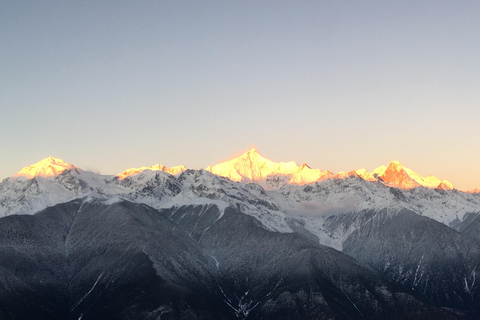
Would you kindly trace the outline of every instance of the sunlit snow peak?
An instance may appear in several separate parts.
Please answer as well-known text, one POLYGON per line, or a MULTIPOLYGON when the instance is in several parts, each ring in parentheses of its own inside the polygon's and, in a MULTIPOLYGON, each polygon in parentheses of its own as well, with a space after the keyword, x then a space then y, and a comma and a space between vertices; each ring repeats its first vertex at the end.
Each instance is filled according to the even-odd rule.
POLYGON ((67 163, 60 159, 52 157, 48 157, 35 164, 25 167, 13 176, 18 177, 26 177, 29 179, 33 178, 37 176, 48 177, 55 176, 60 174, 64 171, 68 169, 77 169, 77 167, 71 164, 67 163))
POLYGON ((299 167, 294 161, 277 163, 261 156, 255 148, 253 148, 238 157, 221 163, 214 166, 207 167, 206 170, 220 176, 226 177, 234 181, 243 181, 247 182, 254 181, 268 189, 278 189, 286 183, 295 184, 304 184, 316 182, 323 177, 332 174, 328 171, 323 171, 316 169, 311 169, 306 163, 299 167))
POLYGON ((323 171, 317 169, 313 169, 306 164, 299 166, 294 162, 283 162, 277 163, 261 156, 254 147, 240 156, 230 160, 206 168, 206 170, 220 176, 226 177, 234 181, 241 182, 256 182, 266 189, 278 189, 287 184, 303 185, 316 182, 327 179, 345 179, 349 177, 354 177, 373 182, 379 181, 383 182, 387 186, 405 189, 411 189, 421 186, 429 188, 437 188, 449 190, 453 189, 453 185, 449 182, 445 180, 441 180, 434 176, 423 177, 405 166, 398 161, 392 161, 386 166, 379 167, 372 172, 362 169, 350 172, 342 172, 335 174, 327 170, 323 171))
POLYGON ((117 174, 118 180, 122 180, 130 176, 133 176, 138 174, 146 170, 157 171, 162 171, 175 175, 179 174, 187 170, 187 168, 183 165, 172 167, 169 168, 163 165, 159 164, 148 167, 143 166, 139 168, 134 168, 128 169, 124 171, 121 173, 117 174))
POLYGON ((381 166, 373 171, 373 175, 382 180, 387 185, 404 189, 411 189, 420 186, 426 187, 428 188, 453 189, 453 185, 446 180, 442 180, 432 175, 424 177, 406 167, 398 161, 391 161, 388 166, 381 166))

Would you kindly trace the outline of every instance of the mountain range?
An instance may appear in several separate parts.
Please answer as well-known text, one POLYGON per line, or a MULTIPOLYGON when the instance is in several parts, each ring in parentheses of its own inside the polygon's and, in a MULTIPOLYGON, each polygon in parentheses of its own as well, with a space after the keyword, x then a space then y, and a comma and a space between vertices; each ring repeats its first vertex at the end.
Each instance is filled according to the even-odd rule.
POLYGON ((51 157, 25 168, 0 183, 0 283, 0 319, 32 318, 45 319, 231 319, 477 319, 480 315, 480 296, 476 273, 480 268, 480 193, 457 191, 450 182, 431 176, 423 177, 395 160, 370 172, 364 169, 337 174, 290 162, 274 162, 261 156, 256 149, 251 149, 239 157, 201 170, 194 170, 181 166, 170 168, 160 165, 129 169, 116 175, 99 175, 51 157))

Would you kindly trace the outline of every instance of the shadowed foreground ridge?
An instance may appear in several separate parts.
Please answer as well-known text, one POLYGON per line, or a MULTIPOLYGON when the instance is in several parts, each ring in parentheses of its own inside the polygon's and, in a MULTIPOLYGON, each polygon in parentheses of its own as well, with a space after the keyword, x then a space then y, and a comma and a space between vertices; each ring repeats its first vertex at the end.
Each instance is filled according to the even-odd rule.
POLYGON ((456 319, 456 315, 436 307, 425 299, 420 299, 395 284, 388 283, 377 273, 361 267, 349 256, 295 233, 280 233, 267 230, 254 218, 229 207, 222 214, 216 205, 174 207, 160 212, 148 206, 124 201, 108 205, 97 201, 75 200, 48 208, 32 216, 13 215, 0 219, 0 319, 268 319, 456 319))

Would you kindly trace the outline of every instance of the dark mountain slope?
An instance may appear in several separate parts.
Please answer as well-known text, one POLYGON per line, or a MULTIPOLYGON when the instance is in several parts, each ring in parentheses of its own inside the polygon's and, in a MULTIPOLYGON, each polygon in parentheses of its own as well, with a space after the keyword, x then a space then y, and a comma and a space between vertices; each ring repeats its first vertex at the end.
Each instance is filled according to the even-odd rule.
POLYGON ((204 249, 216 262, 220 279, 221 290, 225 301, 240 318, 257 319, 380 319, 445 319, 453 317, 441 310, 432 307, 418 300, 399 288, 386 282, 372 271, 361 267, 350 257, 333 249, 323 246, 299 234, 293 233, 287 234, 268 231, 256 219, 228 207, 222 216, 215 206, 188 206, 164 211, 161 213, 169 217, 197 239, 204 249))
POLYGON ((454 229, 459 231, 462 234, 468 237, 474 238, 480 241, 480 213, 477 212, 473 213, 473 212, 465 215, 464 220, 455 222, 450 225, 454 229))
POLYGON ((423 295, 440 306, 468 311, 476 315, 480 310, 480 287, 476 279, 476 270, 480 270, 480 248, 479 243, 440 223, 407 210, 393 213, 384 210, 370 215, 370 219, 348 237, 344 244, 343 251, 355 258, 363 265, 378 271, 397 283, 423 295))
POLYGON ((0 319, 149 319, 166 318, 213 319, 217 318, 226 319, 232 315, 210 287, 215 287, 214 264, 204 257, 197 243, 181 230, 154 210, 143 205, 123 202, 107 206, 97 202, 83 203, 78 200, 48 208, 33 216, 12 216, 0 220, 2 234, 0 250, 0 272, 2 279, 0 286, 0 295, 5 298, 0 301, 0 319))

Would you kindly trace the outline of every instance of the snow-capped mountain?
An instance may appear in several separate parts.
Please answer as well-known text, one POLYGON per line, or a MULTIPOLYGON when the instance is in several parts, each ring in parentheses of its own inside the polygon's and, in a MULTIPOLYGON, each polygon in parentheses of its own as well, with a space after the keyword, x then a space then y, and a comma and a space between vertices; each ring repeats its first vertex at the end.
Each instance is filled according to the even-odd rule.
MULTIPOLYGON (((370 173, 363 169, 347 173, 334 174, 329 171, 312 169, 305 164, 299 166, 292 162, 274 162, 261 156, 256 149, 252 149, 239 157, 208 168, 204 171, 187 170, 184 166, 170 168, 160 165, 129 169, 114 176, 106 176, 84 171, 73 165, 51 157, 23 169, 13 177, 5 179, 0 185, 0 215, 33 213, 48 206, 86 196, 92 196, 106 199, 117 198, 146 203, 156 208, 199 202, 217 203, 222 207, 229 205, 241 207, 275 230, 292 231, 286 225, 285 220, 309 221, 306 227, 323 240, 325 232, 320 226, 326 216, 345 212, 387 208, 406 208, 448 225, 456 221, 462 221, 465 214, 479 211, 480 195, 476 193, 466 193, 453 190, 448 181, 441 181, 433 176, 423 177, 394 160, 387 166, 380 167, 370 173), (259 218, 268 216, 273 213, 277 218, 263 220, 259 218), (279 225, 271 221, 282 221, 279 225)), ((333 245, 330 238, 323 243, 339 248, 339 243, 333 245)))
POLYGON ((170 173, 172 175, 177 175, 187 170, 187 168, 186 167, 182 165, 169 168, 160 164, 157 164, 152 166, 148 167, 143 166, 139 168, 131 168, 126 170, 121 173, 117 174, 117 177, 121 180, 122 180, 130 176, 136 175, 146 170, 155 171, 162 171, 170 173))
POLYGON ((47 158, 42 160, 35 164, 26 167, 20 170, 14 177, 25 177, 31 179, 38 176, 43 177, 49 177, 56 176, 60 174, 64 171, 70 169, 78 169, 77 167, 71 164, 64 162, 63 160, 52 157, 47 158))
MULTIPOLYGON (((72 165, 62 162, 67 169, 48 176, 36 175, 29 179, 15 176, 4 180, 0 185, 0 215, 23 214, 32 214, 49 206, 87 196, 105 200, 123 199, 147 204, 158 209, 167 207, 208 203, 215 204, 222 208, 232 206, 252 215, 262 222, 266 228, 277 231, 292 232, 286 221, 285 215, 267 195, 261 187, 255 184, 246 184, 238 183, 203 170, 183 170, 183 166, 175 167, 176 177, 165 170, 155 170, 159 167, 143 169, 135 173, 106 176, 84 171, 72 165)), ((50 163, 49 158, 38 163, 48 167, 44 170, 38 164, 35 169, 40 173, 48 170, 50 163)))
POLYGON ((355 173, 363 179, 369 181, 380 181, 389 186, 405 189, 409 189, 421 186, 429 188, 454 189, 452 184, 446 180, 442 181, 434 176, 423 177, 406 167, 397 161, 393 161, 387 166, 380 166, 370 173, 365 169, 361 169, 347 173, 342 172, 336 175, 329 171, 322 171, 318 169, 312 169, 305 163, 300 166, 293 162, 283 162, 277 163, 263 157, 258 152, 254 147, 252 149, 238 157, 221 163, 214 166, 207 167, 206 170, 218 175, 228 178, 233 181, 254 182, 263 186, 266 190, 279 189, 286 184, 303 185, 321 181, 329 178, 340 179, 347 177, 355 173))
MULTIPOLYGON (((154 215, 161 214, 172 222, 167 228, 181 229, 183 233, 174 237, 190 237, 195 243, 185 244, 188 252, 201 250, 201 254, 187 255, 193 259, 205 259, 210 261, 201 267, 203 272, 188 266, 193 273, 220 273, 203 282, 217 281, 219 292, 200 284, 199 291, 214 296, 218 294, 229 310, 238 318, 280 316, 271 304, 285 299, 305 304, 303 282, 318 281, 315 293, 326 285, 334 291, 323 292, 307 315, 317 318, 339 317, 338 310, 354 306, 348 318, 357 319, 359 314, 378 315, 391 307, 412 317, 399 301, 406 301, 395 290, 378 281, 363 287, 366 281, 381 275, 408 293, 422 296, 433 304, 416 306, 433 317, 455 318, 463 313, 474 317, 480 313, 480 288, 476 284, 475 276, 480 258, 479 227, 480 193, 457 191, 449 182, 432 176, 423 177, 396 161, 369 172, 364 169, 336 174, 289 162, 273 162, 252 149, 239 157, 202 170, 189 170, 182 166, 167 168, 161 165, 129 169, 116 175, 101 175, 86 171, 59 159, 47 158, 0 182, 0 214, 7 230, 32 223, 35 229, 45 215, 52 219, 60 219, 58 215, 65 211, 72 226, 82 216, 81 237, 77 239, 67 230, 76 230, 68 227, 58 236, 61 242, 70 237, 72 250, 90 250, 81 243, 96 227, 90 225, 89 218, 104 226, 98 233, 109 234, 108 225, 120 223, 125 237, 140 237, 141 231, 130 236, 128 223, 157 223, 154 215), (331 293, 344 295, 339 309, 321 299, 332 299, 331 293), (437 307, 456 309, 456 315, 435 312, 437 307), (339 261, 355 271, 346 278, 338 274, 347 274, 346 269, 338 266, 339 261), (102 211, 109 222, 100 223, 97 216, 102 211), (329 310, 328 315, 315 311, 319 305, 329 310), (338 252, 333 249, 341 251, 356 259, 361 266, 338 252), (363 288, 363 294, 356 294, 354 288, 363 288), (381 306, 369 310, 369 302, 381 306), (275 271, 269 275, 270 265, 275 265, 275 271), (373 270, 366 273, 360 266, 373 270), (52 213, 39 214, 41 210, 52 213), (379 300, 379 292, 385 295, 379 300)), ((150 252, 141 246, 133 251, 143 250, 155 267, 176 283, 180 265, 190 265, 188 261, 154 253, 161 248, 154 244, 150 252), (174 266, 158 266, 165 259, 174 266)), ((90 281, 85 290, 76 293, 81 305, 99 283, 107 290, 108 285, 100 268, 95 276, 79 277, 78 284, 90 281)), ((60 264, 44 274, 69 273, 60 264)), ((5 264, 0 266, 19 273, 14 265, 5 264)), ((24 261, 9 249, 4 254, 24 261)), ((205 312, 202 306, 188 305, 199 312, 205 312)), ((182 307, 160 306, 178 312, 182 307)), ((6 232, 3 241, 9 242, 10 232, 6 232)), ((42 265, 42 257, 30 263, 42 265)), ((284 315, 292 316, 291 308, 284 315)), ((16 276, 26 278, 26 272, 16 276)), ((19 241, 27 237, 21 233, 19 241)), ((33 285, 26 279, 26 287, 33 285)), ((30 252, 23 247, 20 252, 30 252)), ((167 225, 162 222, 161 231, 167 225)))
POLYGON ((299 166, 293 162, 285 162, 276 163, 261 156, 255 148, 253 148, 237 158, 223 162, 214 166, 207 167, 206 170, 220 176, 226 177, 233 181, 246 182, 254 182, 260 185, 267 190, 280 188, 287 183, 301 185, 315 182, 327 177, 334 176, 330 171, 322 171, 318 169, 312 169, 306 164, 299 166))
POLYGON ((449 182, 432 176, 424 177, 396 161, 392 161, 388 166, 381 166, 372 172, 362 169, 346 173, 342 172, 335 174, 331 172, 312 169, 305 164, 299 167, 294 162, 276 163, 261 156, 256 149, 251 149, 239 157, 206 169, 213 173, 243 182, 254 182, 262 186, 288 218, 300 223, 306 229, 317 237, 321 243, 338 249, 342 249, 342 243, 355 228, 353 224, 347 228, 339 227, 335 230, 325 228, 326 220, 329 216, 365 210, 380 210, 387 208, 398 211, 405 208, 448 225, 462 220, 466 214, 480 211, 480 197, 475 193, 466 193, 455 190, 449 182))
POLYGON ((400 286, 389 283, 376 272, 360 266, 349 256, 319 244, 297 233, 282 233, 265 230, 257 220, 230 207, 221 215, 217 206, 190 206, 159 212, 148 206, 125 201, 109 204, 93 199, 78 199, 45 209, 34 215, 14 215, 0 219, 0 296, 0 319, 116 319, 360 319, 457 319, 454 314, 423 301, 400 286))
POLYGON ((389 186, 405 189, 411 189, 420 186, 431 188, 438 188, 446 190, 450 190, 454 189, 453 185, 446 180, 441 181, 441 180, 434 176, 423 177, 408 168, 407 168, 397 161, 392 161, 387 167, 383 166, 379 167, 372 172, 373 176, 376 177, 389 186))
POLYGON ((405 208, 413 211, 420 215, 428 217, 449 226, 463 220, 470 213, 480 212, 480 194, 462 192, 455 190, 447 190, 421 187, 406 189, 391 187, 379 181, 373 182, 365 180, 357 175, 351 175, 342 179, 328 179, 304 186, 286 185, 281 189, 266 192, 288 216, 301 222, 307 229, 318 237, 321 243, 340 249, 349 232, 354 230, 351 226, 345 229, 339 227, 336 231, 326 229, 325 224, 328 217, 359 212, 363 210, 381 210, 385 208, 398 211, 405 208))

